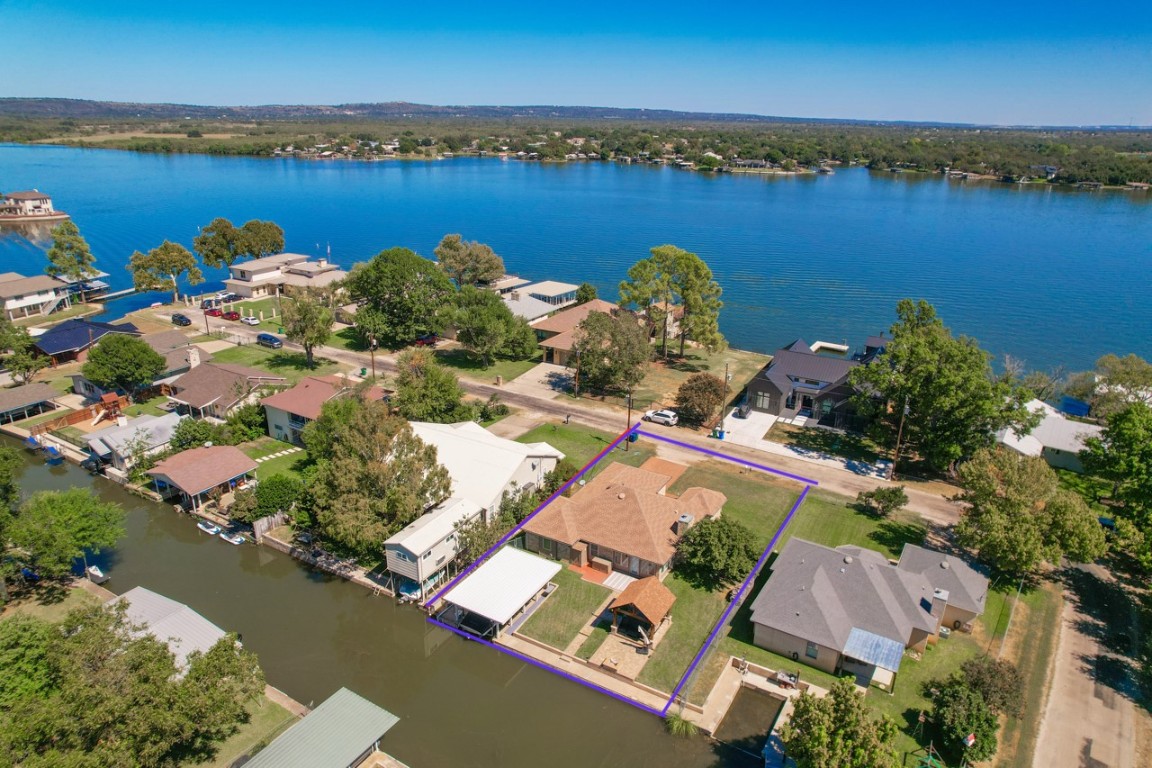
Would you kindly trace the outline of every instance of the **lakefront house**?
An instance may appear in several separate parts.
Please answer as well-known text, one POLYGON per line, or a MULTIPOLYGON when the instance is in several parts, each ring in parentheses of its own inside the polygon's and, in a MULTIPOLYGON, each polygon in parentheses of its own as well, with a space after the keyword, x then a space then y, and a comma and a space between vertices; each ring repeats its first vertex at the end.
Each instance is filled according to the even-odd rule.
POLYGON ((325 258, 319 258, 312 262, 306 254, 282 253, 254 260, 238 262, 229 267, 230 277, 223 282, 227 290, 244 299, 260 298, 282 294, 287 287, 302 288, 323 288, 346 277, 347 273, 325 258))

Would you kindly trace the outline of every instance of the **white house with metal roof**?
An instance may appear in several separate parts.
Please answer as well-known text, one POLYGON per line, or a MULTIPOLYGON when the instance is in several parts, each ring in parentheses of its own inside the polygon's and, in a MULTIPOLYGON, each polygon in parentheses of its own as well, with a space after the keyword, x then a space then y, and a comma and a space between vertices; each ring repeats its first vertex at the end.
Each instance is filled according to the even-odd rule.
POLYGON ((1085 423, 1068 418, 1053 407, 1035 398, 1026 404, 1027 409, 1040 415, 1040 422, 1030 433, 1020 436, 1008 428, 997 434, 997 442, 1025 456, 1042 457, 1052 466, 1082 473, 1083 469, 1079 454, 1085 447, 1085 441, 1091 437, 1098 437, 1104 429, 1100 426, 1085 423))
MULTIPOLYGON (((354 768, 366 764, 379 750, 379 742, 387 732, 399 722, 398 717, 346 688, 341 688, 300 721, 279 736, 245 763, 246 768, 354 768)), ((389 758, 385 765, 398 765, 394 758, 389 758)))
POLYGON ((458 551, 456 529, 459 524, 478 518, 489 522, 497 514, 505 495, 535 490, 565 455, 546 443, 525 444, 499 437, 473 422, 450 424, 411 422, 412 431, 424 442, 436 448, 438 461, 450 474, 452 496, 389 538, 384 543, 387 566, 395 578, 401 593, 413 597, 423 597, 444 578, 458 551))
POLYGON ((125 418, 109 427, 89 434, 87 440, 89 452, 103 463, 123 474, 132 469, 140 458, 156 454, 166 449, 178 424, 186 416, 176 413, 169 413, 160 416, 144 415, 133 418, 125 418))

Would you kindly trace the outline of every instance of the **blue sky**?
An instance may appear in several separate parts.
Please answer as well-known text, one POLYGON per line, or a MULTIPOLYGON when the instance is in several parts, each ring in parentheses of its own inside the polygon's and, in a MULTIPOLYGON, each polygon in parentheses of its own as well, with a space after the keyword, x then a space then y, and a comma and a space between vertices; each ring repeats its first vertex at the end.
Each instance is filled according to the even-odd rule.
POLYGON ((866 3, 831 0, 819 4, 733 3, 551 3, 514 0, 499 4, 359 2, 297 5, 262 1, 150 3, 0 2, 0 44, 6 71, 0 95, 228 105, 240 104, 402 101, 437 104, 552 104, 660 108, 836 118, 931 120, 1001 124, 1152 124, 1152 1, 1118 0, 1091 4, 1051 1, 884 2, 877 10, 866 3))

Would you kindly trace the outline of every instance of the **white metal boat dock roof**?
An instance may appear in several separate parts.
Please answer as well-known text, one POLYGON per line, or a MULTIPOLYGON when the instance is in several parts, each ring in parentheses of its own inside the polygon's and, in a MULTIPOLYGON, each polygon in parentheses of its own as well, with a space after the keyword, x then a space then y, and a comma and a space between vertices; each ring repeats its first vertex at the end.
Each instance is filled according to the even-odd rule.
POLYGON ((502 626, 512 619, 551 579, 561 568, 560 564, 512 547, 506 547, 494 555, 450 591, 444 599, 448 602, 473 614, 480 615, 502 626))

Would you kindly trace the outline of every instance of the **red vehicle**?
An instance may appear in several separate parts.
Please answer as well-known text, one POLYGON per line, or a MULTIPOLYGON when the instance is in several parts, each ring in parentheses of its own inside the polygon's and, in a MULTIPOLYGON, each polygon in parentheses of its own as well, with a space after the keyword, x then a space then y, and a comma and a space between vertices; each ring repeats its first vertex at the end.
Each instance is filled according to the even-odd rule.
POLYGON ((429 333, 419 337, 413 342, 415 346, 422 347, 435 347, 437 343, 441 340, 437 333, 429 333))
POLYGON ((214 317, 218 317, 222 316, 223 312, 220 308, 216 307, 212 307, 214 308, 209 308, 204 311, 205 315, 214 317))
POLYGON ((226 320, 235 321, 239 320, 241 318, 241 314, 236 311, 230 311, 222 314, 221 317, 226 320))

